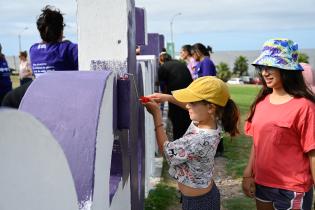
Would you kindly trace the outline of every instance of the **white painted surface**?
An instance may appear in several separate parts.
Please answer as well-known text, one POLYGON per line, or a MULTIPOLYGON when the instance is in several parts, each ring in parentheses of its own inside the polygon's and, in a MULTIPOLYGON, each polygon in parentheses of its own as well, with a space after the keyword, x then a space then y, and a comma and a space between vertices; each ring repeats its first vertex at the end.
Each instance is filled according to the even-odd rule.
MULTIPOLYGON (((81 70, 91 70, 91 60, 98 60, 104 62, 112 60, 114 64, 123 63, 128 60, 128 49, 131 45, 135 50, 135 41, 132 43, 128 43, 128 14, 133 6, 130 0, 96 0, 92 1, 86 0, 78 0, 78 11, 77 15, 78 25, 79 68, 81 70)), ((109 202, 109 187, 111 159, 114 136, 112 127, 113 111, 112 101, 113 95, 113 81, 116 76, 115 71, 108 79, 103 99, 103 103, 100 113, 96 150, 95 173, 95 178, 93 202, 91 210, 126 210, 131 209, 130 180, 130 176, 123 188, 121 181, 110 205, 109 202)), ((109 70, 117 70, 116 67, 109 70)))
POLYGON ((93 203, 91 209, 96 210, 102 210, 107 209, 114 210, 131 209, 130 192, 130 177, 124 187, 122 185, 122 179, 119 185, 117 191, 113 199, 111 205, 109 201, 110 193, 109 189, 110 189, 109 183, 110 177, 111 159, 113 144, 114 137, 113 130, 113 107, 111 102, 113 97, 113 83, 114 79, 116 79, 114 74, 111 74, 108 78, 104 94, 100 112, 96 144, 95 174, 94 191, 93 203))
MULTIPOLYGON (((154 129, 154 124, 152 116, 146 110, 145 115, 145 139, 146 143, 145 148, 145 168, 146 172, 145 185, 145 196, 147 197, 148 193, 154 186, 155 180, 157 174, 162 175, 156 172, 161 169, 157 167, 155 153, 158 151, 154 129)), ((157 61, 156 56, 152 55, 138 55, 137 58, 137 63, 140 63, 142 69, 143 79, 144 95, 148 95, 154 93, 154 87, 156 79, 156 75, 157 61)))
POLYGON ((0 177, 0 209, 3 210, 54 210, 59 209, 78 210, 76 193, 74 184, 67 160, 61 148, 48 129, 30 114, 15 110, 9 110, 0 109, 0 152, 1 156, 0 161, 0 166, 1 170, 0 177))
POLYGON ((89 70, 91 60, 117 60, 126 61, 128 54, 128 40, 127 36, 128 24, 128 9, 130 6, 127 0, 96 0, 92 1, 88 0, 78 0, 78 10, 77 14, 78 26, 78 38, 79 60, 79 70, 89 70))

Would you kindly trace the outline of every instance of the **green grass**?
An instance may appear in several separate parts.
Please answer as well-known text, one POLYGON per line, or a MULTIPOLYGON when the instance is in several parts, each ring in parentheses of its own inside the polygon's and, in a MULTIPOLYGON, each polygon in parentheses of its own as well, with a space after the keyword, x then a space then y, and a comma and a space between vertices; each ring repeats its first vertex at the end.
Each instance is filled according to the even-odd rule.
POLYGON ((11 75, 10 77, 11 79, 13 88, 15 88, 19 86, 20 86, 20 82, 19 77, 18 75, 11 75))
MULTIPOLYGON (((224 144, 224 148, 225 150, 224 155, 227 159, 227 163, 226 168, 228 175, 229 175, 235 178, 242 177, 243 170, 246 167, 252 143, 252 141, 249 137, 245 136, 243 131, 244 123, 249 111, 249 108, 260 88, 259 86, 250 85, 234 86, 230 86, 231 97, 235 102, 239 106, 241 114, 241 122, 240 127, 241 135, 237 136, 232 139, 229 137, 225 137, 224 144)), ((251 199, 244 196, 239 196, 224 201, 223 206, 228 210, 251 210, 255 209, 255 200, 251 199)))
POLYGON ((241 114, 241 119, 240 128, 241 134, 238 136, 231 139, 230 137, 225 137, 224 142, 224 146, 225 150, 224 154, 228 161, 226 170, 228 174, 235 178, 242 176, 243 169, 245 168, 248 159, 252 141, 249 137, 245 136, 243 131, 244 123, 249 111, 249 108, 260 88, 259 86, 251 85, 231 85, 230 88, 231 97, 238 106, 239 106, 241 114))
POLYGON ((165 210, 169 208, 171 206, 175 205, 178 201, 177 195, 177 191, 175 187, 172 187, 165 184, 157 184, 155 189, 150 191, 148 196, 145 200, 145 210, 165 210))
POLYGON ((245 197, 236 197, 225 201, 223 204, 224 208, 228 210, 252 210, 256 209, 255 206, 255 201, 252 199, 245 197))

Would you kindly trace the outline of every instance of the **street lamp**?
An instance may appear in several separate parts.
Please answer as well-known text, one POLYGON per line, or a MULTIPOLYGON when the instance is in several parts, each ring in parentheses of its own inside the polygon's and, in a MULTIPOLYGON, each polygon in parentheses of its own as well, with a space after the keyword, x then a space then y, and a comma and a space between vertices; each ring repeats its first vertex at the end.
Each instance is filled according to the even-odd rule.
POLYGON ((25 27, 19 32, 18 36, 19 44, 19 52, 21 52, 21 35, 24 31, 28 29, 28 27, 25 27))
POLYGON ((173 22, 176 16, 178 16, 182 14, 180 11, 179 13, 177 13, 174 15, 173 16, 170 22, 170 26, 171 36, 171 41, 173 44, 173 22))

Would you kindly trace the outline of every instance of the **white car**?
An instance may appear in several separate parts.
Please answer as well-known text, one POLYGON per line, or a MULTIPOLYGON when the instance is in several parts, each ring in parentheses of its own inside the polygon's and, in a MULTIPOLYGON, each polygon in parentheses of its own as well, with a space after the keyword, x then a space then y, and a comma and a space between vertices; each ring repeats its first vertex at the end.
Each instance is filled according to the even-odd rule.
POLYGON ((232 78, 226 82, 229 84, 244 84, 244 81, 240 78, 232 78))

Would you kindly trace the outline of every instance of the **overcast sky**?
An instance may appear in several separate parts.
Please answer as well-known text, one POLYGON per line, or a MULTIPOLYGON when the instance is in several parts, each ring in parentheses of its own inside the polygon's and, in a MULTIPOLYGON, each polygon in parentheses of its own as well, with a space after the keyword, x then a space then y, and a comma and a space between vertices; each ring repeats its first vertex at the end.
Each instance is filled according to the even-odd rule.
MULTIPOLYGON (((147 14, 147 32, 164 34, 166 42, 171 40, 170 31, 170 23, 175 14, 182 13, 173 19, 173 36, 176 48, 179 49, 181 45, 200 42, 206 45, 211 45, 215 51, 230 50, 258 50, 266 39, 277 37, 285 37, 290 38, 297 42, 301 48, 315 48, 315 0, 301 0, 297 1, 289 0, 135 0, 136 7, 145 7, 147 14)), ((35 0, 0 0, 0 42, 3 47, 3 52, 8 55, 18 54, 19 49, 18 34, 21 34, 21 39, 22 49, 28 49, 34 43, 40 41, 35 22, 37 17, 40 13, 41 8, 48 4, 55 6, 61 10, 64 14, 66 24, 65 33, 66 38, 76 42, 77 36, 76 10, 77 6, 75 0, 53 0, 49 1, 35 0)))

